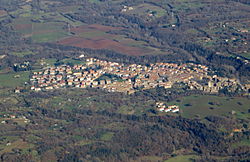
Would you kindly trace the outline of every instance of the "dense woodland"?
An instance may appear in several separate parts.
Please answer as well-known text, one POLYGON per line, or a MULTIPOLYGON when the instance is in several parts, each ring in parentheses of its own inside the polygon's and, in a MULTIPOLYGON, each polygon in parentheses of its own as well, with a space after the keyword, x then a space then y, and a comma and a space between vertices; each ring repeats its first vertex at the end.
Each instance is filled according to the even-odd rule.
MULTIPOLYGON (((250 4, 248 0, 204 0, 200 1, 176 0, 62 0, 34 0, 30 1, 20 0, 0 0, 0 77, 26 73, 28 77, 32 71, 42 69, 41 60, 52 60, 52 65, 59 65, 66 60, 81 61, 78 56, 84 53, 87 57, 91 57, 128 64, 147 64, 159 62, 185 63, 190 62, 206 65, 217 75, 232 78, 237 78, 243 83, 249 83, 250 79, 249 49, 250 37, 249 19, 250 15, 250 4), (116 44, 123 49, 132 49, 139 48, 145 50, 145 54, 131 54, 119 51, 115 48, 102 48, 98 49, 60 43, 60 41, 72 37, 81 37, 85 40, 105 40, 116 44), (83 26, 83 30, 90 31, 91 34, 77 33, 78 26, 83 26), (29 67, 22 69, 14 64, 20 65, 29 61, 29 67), (52 39, 50 35, 44 38, 48 31, 59 34, 52 39), (133 6, 133 10, 121 12, 124 6, 133 6), (93 24, 104 25, 97 31, 93 26, 85 27, 93 24), (241 32, 246 28, 249 32, 241 32), (117 29, 109 29, 110 26, 117 29)), ((0 161, 137 161, 162 161, 184 155, 192 155, 194 161, 248 161, 250 156, 249 138, 250 108, 246 111, 234 108, 226 113, 214 113, 204 117, 198 114, 193 118, 183 118, 183 111, 178 114, 163 114, 155 111, 155 101, 178 102, 184 97, 193 95, 202 96, 209 95, 199 91, 190 91, 180 84, 174 85, 172 89, 157 88, 139 92, 129 95, 121 93, 111 93, 98 89, 63 89, 47 92, 31 92, 27 84, 9 87, 0 82, 0 115, 1 119, 0 132, 0 161), (21 93, 14 93, 15 87, 21 87, 21 93), (16 115, 15 119, 9 116, 16 115)), ((215 97, 223 97, 227 100, 242 99, 248 103, 249 98, 239 93, 230 93, 222 91, 215 97)), ((221 103, 209 103, 211 110, 221 103)), ((237 102, 239 108, 243 103, 237 102)), ((192 105, 186 104, 188 110, 192 105)))

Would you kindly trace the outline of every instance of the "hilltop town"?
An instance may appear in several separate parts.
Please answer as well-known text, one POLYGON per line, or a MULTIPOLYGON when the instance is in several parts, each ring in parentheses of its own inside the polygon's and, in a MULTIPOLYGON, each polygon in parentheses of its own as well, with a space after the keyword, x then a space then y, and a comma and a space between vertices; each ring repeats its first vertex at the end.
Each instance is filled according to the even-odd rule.
POLYGON ((133 93, 138 90, 143 90, 157 87, 171 88, 176 83, 184 83, 189 89, 194 90, 194 89, 204 91, 210 93, 217 93, 221 90, 226 88, 228 91, 233 92, 239 89, 247 91, 247 87, 242 85, 237 79, 232 79, 220 77, 216 75, 209 75, 209 68, 203 65, 190 63, 185 64, 163 63, 158 63, 147 65, 143 65, 135 64, 127 65, 114 62, 106 61, 93 58, 85 58, 86 64, 70 66, 71 65, 64 65, 49 67, 45 68, 43 71, 37 72, 33 72, 33 76, 30 78, 31 86, 31 90, 38 91, 72 87, 77 88, 86 88, 88 87, 105 89, 110 92, 121 92, 129 94, 133 93), (106 75, 112 77, 101 77, 106 75))

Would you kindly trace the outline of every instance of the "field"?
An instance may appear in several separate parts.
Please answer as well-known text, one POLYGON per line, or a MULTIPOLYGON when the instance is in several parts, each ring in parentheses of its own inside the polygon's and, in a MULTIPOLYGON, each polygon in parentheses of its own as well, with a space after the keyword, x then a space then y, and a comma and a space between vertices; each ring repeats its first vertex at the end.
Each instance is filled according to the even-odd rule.
POLYGON ((34 145, 26 142, 21 139, 20 139, 15 136, 2 136, 0 139, 0 154, 9 153, 9 152, 13 152, 14 148, 15 150, 19 150, 21 154, 27 153, 28 149, 30 149, 34 147, 34 145))
MULTIPOLYGON (((69 24, 73 26, 81 25, 84 24, 78 21, 73 21, 65 17, 61 12, 68 13, 73 12, 73 11, 78 9, 80 7, 78 6, 70 6, 63 8, 66 10, 62 11, 60 8, 56 8, 55 11, 47 12, 38 12, 34 13, 29 5, 25 6, 23 6, 23 8, 14 12, 10 13, 16 16, 12 24, 12 25, 16 31, 17 30, 20 34, 21 33, 24 38, 31 38, 31 39, 34 43, 53 42, 66 37, 71 34, 68 33, 67 24, 69 24)), ((1 11, 0 14, 1 16, 1 11)))
POLYGON ((29 81, 29 72, 16 72, 18 73, 13 72, 13 73, 4 74, 0 74, 0 87, 4 87, 13 88, 20 86, 23 86, 25 82, 29 81))
MULTIPOLYGON (((72 20, 64 16, 65 13, 71 13, 80 8, 77 6, 69 6, 62 10, 62 8, 56 8, 55 11, 47 12, 46 13, 42 12, 32 13, 30 6, 24 6, 22 10, 18 10, 14 12, 11 12, 11 14, 16 16, 11 26, 17 31, 25 38, 29 38, 35 43, 43 43, 48 42, 84 48, 99 49, 103 49, 112 50, 121 53, 129 55, 137 55, 160 54, 164 54, 164 51, 148 46, 146 42, 141 41, 137 41, 133 39, 127 38, 125 35, 113 34, 108 33, 109 31, 122 30, 123 28, 108 26, 101 25, 97 24, 88 25, 83 23, 79 21, 72 20)), ((164 14, 162 9, 156 6, 154 6, 147 4, 143 4, 145 5, 138 8, 146 7, 153 10, 157 10, 157 16, 164 14)), ((13 53, 13 54, 19 56, 23 56, 29 54, 29 52, 13 53)))
POLYGON ((107 133, 102 134, 100 138, 101 140, 106 141, 110 141, 112 138, 114 134, 115 133, 109 132, 105 132, 107 133))
POLYGON ((17 20, 16 21, 14 27, 16 30, 23 34, 24 37, 29 37, 31 38, 33 42, 37 43, 48 42, 53 42, 67 36, 67 33, 63 28, 65 24, 60 22, 54 22, 36 23, 32 22, 27 18, 21 18, 17 20))
POLYGON ((0 10, 0 17, 8 15, 7 14, 7 12, 3 10, 0 10))
POLYGON ((198 157, 195 155, 179 155, 181 156, 177 156, 169 159, 164 162, 192 162, 194 158, 195 159, 198 157))
MULTIPOLYGON (((77 12, 81 7, 77 5, 64 6, 64 7, 57 6, 52 10, 44 12, 45 11, 39 11, 35 12, 30 5, 23 5, 22 8, 15 11, 12 11, 9 13, 15 17, 10 25, 12 27, 26 39, 30 39, 34 43, 55 43, 65 45, 78 47, 82 48, 99 49, 104 49, 109 50, 128 55, 149 55, 166 54, 166 51, 156 48, 154 48, 148 45, 147 42, 136 40, 129 38, 125 35, 119 34, 112 34, 108 32, 112 31, 116 31, 123 30, 123 28, 119 27, 106 26, 98 24, 86 24, 80 21, 71 19, 71 18, 66 16, 66 14, 71 13, 77 12)), ((165 10, 159 7, 152 4, 144 3, 138 6, 134 6, 134 10, 129 11, 127 14, 133 14, 146 15, 150 13, 154 13, 154 17, 160 17, 166 14, 165 10)), ((60 3, 47 2, 41 2, 42 7, 46 8, 50 5, 56 5, 60 3)), ((28 52, 14 52, 13 55, 21 56, 21 57, 32 53, 28 52)), ((98 0, 94 0, 90 2, 97 3, 103 3, 98 0)), ((1 10, 0 12, 0 16, 5 14, 5 11, 1 10)), ((116 1, 115 3, 120 1, 116 1)))
POLYGON ((133 15, 131 14, 136 14, 149 20, 150 20, 149 18, 153 16, 148 16, 150 15, 148 14, 153 14, 154 18, 155 16, 156 18, 164 16, 166 13, 166 11, 162 8, 148 3, 144 3, 142 4, 141 4, 137 6, 133 6, 133 10, 130 10, 125 13, 127 13, 133 15))
POLYGON ((232 145, 234 149, 235 148, 236 148, 240 146, 250 146, 250 139, 242 139, 241 141, 232 145))
POLYGON ((28 51, 23 51, 13 52, 10 54, 15 55, 19 57, 23 57, 27 55, 33 55, 37 54, 31 51, 27 50, 28 51))
POLYGON ((156 49, 150 47, 146 45, 146 42, 133 40, 134 39, 127 38, 123 35, 118 35, 107 33, 110 31, 119 30, 123 29, 122 28, 93 24, 91 25, 85 25, 71 28, 70 32, 74 34, 74 36, 68 37, 57 42, 59 44, 67 45, 84 48, 99 49, 106 49, 129 55, 145 55, 154 53, 156 54, 160 54, 164 52, 162 52, 156 49))
POLYGON ((236 117, 239 118, 244 118, 242 119, 250 118, 250 114, 248 113, 248 109, 250 109, 249 104, 250 106, 250 100, 246 98, 236 98, 212 96, 208 96, 204 95, 206 96, 190 96, 184 97, 172 102, 166 104, 170 105, 174 104, 179 105, 182 112, 182 116, 189 118, 193 118, 197 116, 203 117, 211 115, 228 115, 233 111, 237 112, 236 113, 236 117))
MULTIPOLYGON (((77 21, 73 21, 65 17, 62 13, 54 12, 42 13, 42 12, 34 14, 30 11, 30 8, 27 8, 22 12, 11 13, 19 16, 13 20, 12 27, 21 34, 25 38, 29 38, 35 43, 43 43, 47 42, 84 48, 97 49, 105 49, 110 50, 129 55, 139 55, 160 54, 164 54, 165 52, 158 49, 148 46, 146 42, 141 41, 137 41, 133 39, 128 38, 124 35, 114 34, 109 33, 109 31, 118 31, 124 29, 117 27, 107 26, 96 24, 87 25, 81 22, 77 21)), ((14 53, 14 55, 23 56, 28 53, 14 53)), ((77 6, 69 6, 69 9, 78 10, 77 6)))

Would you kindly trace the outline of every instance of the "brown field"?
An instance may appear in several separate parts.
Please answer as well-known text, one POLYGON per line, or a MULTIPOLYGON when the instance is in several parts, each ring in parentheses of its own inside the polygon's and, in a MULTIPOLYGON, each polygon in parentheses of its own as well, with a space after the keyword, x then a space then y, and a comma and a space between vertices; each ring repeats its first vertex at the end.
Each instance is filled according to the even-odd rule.
POLYGON ((120 30, 124 28, 115 27, 107 26, 96 24, 91 24, 93 25, 81 26, 75 27, 70 30, 73 32, 79 33, 83 32, 87 32, 95 30, 106 32, 110 31, 111 30, 120 30))
POLYGON ((17 24, 15 25, 14 26, 15 30, 22 30, 31 29, 32 25, 30 24, 17 24))
POLYGON ((129 55, 144 55, 153 52, 153 50, 142 47, 131 46, 130 44, 134 45, 136 44, 134 40, 130 39, 125 40, 127 39, 122 38, 122 40, 120 40, 121 35, 119 35, 107 33, 109 31, 116 30, 120 30, 124 29, 120 27, 115 27, 107 26, 96 24, 93 24, 89 25, 85 25, 71 28, 71 32, 72 32, 76 35, 74 36, 62 39, 56 43, 60 44, 67 45, 83 48, 98 49, 106 49, 129 55))
POLYGON ((145 50, 141 48, 133 47, 124 45, 116 41, 109 39, 104 38, 102 39, 87 39, 79 37, 70 37, 72 38, 68 38, 58 41, 58 44, 68 45, 82 48, 99 49, 106 49, 113 50, 117 52, 129 55, 144 55, 149 52, 149 50, 145 50))
POLYGON ((7 13, 5 10, 0 10, 0 16, 4 16, 8 14, 7 13))

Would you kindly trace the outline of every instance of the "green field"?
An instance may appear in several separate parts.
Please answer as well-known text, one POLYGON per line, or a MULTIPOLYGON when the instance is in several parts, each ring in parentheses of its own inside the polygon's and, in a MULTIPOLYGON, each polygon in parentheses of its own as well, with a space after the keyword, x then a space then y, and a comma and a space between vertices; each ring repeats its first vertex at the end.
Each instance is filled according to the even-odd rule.
POLYGON ((19 139, 12 142, 8 141, 10 140, 5 140, 8 139, 9 139, 10 136, 6 137, 7 138, 3 141, 1 141, 0 148, 1 152, 0 150, 0 154, 12 152, 13 149, 20 149, 22 154, 26 153, 28 149, 30 149, 34 147, 34 145, 23 141, 24 140, 19 139))
POLYGON ((37 54, 31 51, 21 51, 19 52, 12 52, 11 54, 15 55, 19 57, 23 57, 27 55, 33 55, 37 54))
POLYGON ((246 98, 242 98, 236 97, 232 98, 228 97, 224 97, 214 96, 205 95, 203 96, 189 96, 181 98, 172 102, 167 103, 168 105, 172 105, 174 104, 179 105, 182 112, 182 116, 188 118, 193 118, 198 115, 198 116, 203 117, 211 115, 229 115, 232 111, 233 109, 236 113, 236 117, 247 119, 245 118, 250 118, 250 114, 248 113, 248 109, 250 109, 249 104, 250 106, 250 100, 246 98))
POLYGON ((106 141, 110 141, 112 138, 114 134, 113 132, 107 132, 103 134, 102 134, 100 138, 101 140, 106 141))
POLYGON ((11 72, 13 73, 4 74, 0 74, 0 87, 4 87, 13 88, 20 86, 23 86, 25 82, 29 81, 29 74, 31 73, 27 72, 11 72))
POLYGON ((89 2, 94 3, 100 3, 102 1, 98 0, 89 0, 89 2))
POLYGON ((126 11, 128 12, 126 13, 133 14, 137 14, 144 17, 145 16, 146 16, 151 13, 154 13, 155 18, 156 17, 160 17, 164 16, 167 12, 162 8, 148 3, 145 3, 141 4, 137 6, 133 6, 133 10, 126 11))
POLYGON ((232 145, 234 149, 235 148, 236 148, 240 146, 250 146, 250 139, 242 139, 241 141, 236 143, 232 145))
POLYGON ((198 156, 194 155, 179 155, 181 156, 177 156, 169 159, 164 162, 191 162, 194 160, 192 159, 197 159, 198 156))
POLYGON ((48 12, 33 12, 30 7, 29 5, 23 7, 23 9, 18 10, 10 14, 17 16, 16 17, 11 25, 12 26, 20 33, 25 37, 29 37, 31 38, 33 42, 38 43, 49 42, 53 42, 65 37, 67 37, 69 34, 66 27, 68 23, 72 26, 84 25, 79 21, 74 21, 67 18, 62 15, 65 13, 72 12, 79 9, 79 6, 69 6, 65 11, 61 11, 59 7, 57 12, 57 8, 56 7, 54 11, 48 12))

